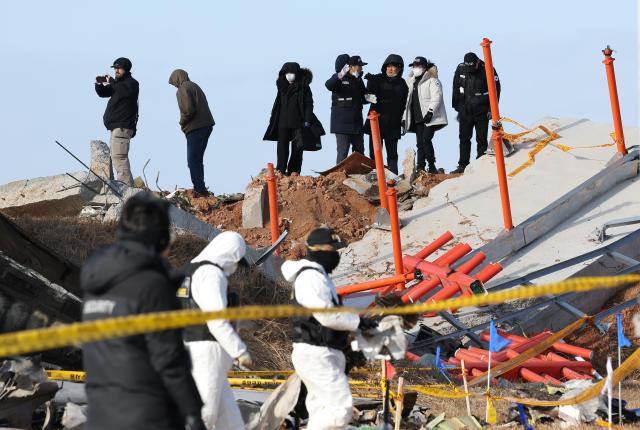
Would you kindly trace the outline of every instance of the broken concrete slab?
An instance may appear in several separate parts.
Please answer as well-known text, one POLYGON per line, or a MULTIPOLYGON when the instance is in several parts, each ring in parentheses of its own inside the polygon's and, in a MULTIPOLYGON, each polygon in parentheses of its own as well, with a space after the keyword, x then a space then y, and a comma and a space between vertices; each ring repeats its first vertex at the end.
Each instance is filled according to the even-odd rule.
MULTIPOLYGON (((373 195, 378 196, 377 183, 373 183, 367 180, 366 175, 360 174, 353 174, 346 178, 342 183, 347 186, 363 196, 368 197, 373 195)), ((379 200, 379 197, 376 198, 379 200)))
POLYGON ((0 209, 11 216, 32 215, 41 217, 52 216, 75 216, 79 214, 83 206, 97 194, 93 191, 99 191, 102 183, 88 172, 83 171, 71 174, 79 181, 75 180, 66 174, 32 179, 16 181, 0 186, 0 209))
POLYGON ((81 313, 81 302, 79 298, 58 285, 49 281, 45 277, 33 270, 19 263, 0 252, 0 291, 16 300, 26 303, 30 307, 43 313, 49 317, 51 321, 56 320, 67 322, 79 321, 81 313))
POLYGON ((113 174, 110 149, 107 143, 99 140, 92 140, 90 143, 90 169, 105 180, 109 180, 113 179, 113 174))
POLYGON ((402 172, 404 179, 410 183, 412 183, 416 177, 417 172, 416 169, 416 152, 412 148, 408 148, 405 152, 405 158, 402 164, 402 172))
POLYGON ((268 200, 267 185, 263 181, 256 184, 251 184, 245 189, 244 198, 242 206, 242 224, 243 228, 262 228, 268 218, 269 209, 268 206, 268 200))
POLYGON ((36 241, 33 240, 8 218, 0 214, 0 251, 17 262, 34 270, 52 282, 62 286, 68 291, 76 296, 80 296, 81 292, 79 284, 79 268, 67 260, 57 255, 36 241))
MULTIPOLYGON (((399 215, 407 223, 401 233, 405 253, 410 254, 417 251, 446 231, 450 231, 458 241, 464 242, 476 249, 490 242, 503 231, 502 214, 496 172, 495 157, 481 157, 470 164, 464 174, 441 183, 431 189, 428 196, 415 202, 411 211, 399 215)), ((569 153, 550 144, 536 155, 534 164, 508 179, 513 221, 517 226, 582 184, 604 168, 615 152, 611 147, 597 147, 610 139, 611 124, 600 124, 585 120, 546 118, 539 122, 562 136, 552 143, 573 148, 569 153)), ((340 266, 333 273, 337 285, 356 282, 389 273, 392 262, 392 245, 390 236, 371 229, 360 242, 353 243, 344 251, 340 266)), ((558 260, 583 253, 594 248, 594 243, 580 242, 575 249, 560 242, 552 245, 553 251, 537 253, 535 261, 518 261, 513 269, 520 272, 534 264, 538 267, 544 267, 558 260)), ((521 148, 505 161, 508 174, 529 161, 528 152, 536 146, 539 135, 517 145, 521 148)), ((597 212, 616 211, 615 218, 632 215, 630 205, 624 206, 623 201, 634 203, 629 197, 634 192, 628 191, 617 200, 617 207, 609 206, 610 197, 597 212)), ((629 147, 638 143, 639 134, 635 128, 629 128, 626 132, 629 147)), ((575 215, 591 232, 595 226, 591 221, 575 215)), ((508 266, 496 277, 494 283, 505 280, 504 274, 511 271, 508 266)), ((518 231, 516 226, 515 234, 520 242, 525 242, 524 231, 518 231)), ((432 257, 437 257, 449 249, 449 244, 432 257)), ((635 190, 634 179, 623 181, 635 190)), ((518 247, 508 243, 507 253, 518 247)), ((569 232, 579 225, 567 226, 569 232)), ((539 246, 536 241, 529 246, 539 246)))

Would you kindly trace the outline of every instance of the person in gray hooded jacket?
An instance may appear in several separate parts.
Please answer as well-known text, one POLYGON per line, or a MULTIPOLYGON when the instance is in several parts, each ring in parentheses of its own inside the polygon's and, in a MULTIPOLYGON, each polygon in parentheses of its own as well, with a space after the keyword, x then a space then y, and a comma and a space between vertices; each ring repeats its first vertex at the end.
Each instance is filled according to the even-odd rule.
POLYGON ((435 164, 436 158, 432 140, 436 131, 448 125, 446 114, 441 83, 438 77, 437 66, 425 58, 419 56, 410 64, 411 70, 407 79, 409 90, 403 121, 408 131, 416 133, 417 158, 417 170, 424 170, 428 161, 428 173, 433 174, 439 173, 435 164))

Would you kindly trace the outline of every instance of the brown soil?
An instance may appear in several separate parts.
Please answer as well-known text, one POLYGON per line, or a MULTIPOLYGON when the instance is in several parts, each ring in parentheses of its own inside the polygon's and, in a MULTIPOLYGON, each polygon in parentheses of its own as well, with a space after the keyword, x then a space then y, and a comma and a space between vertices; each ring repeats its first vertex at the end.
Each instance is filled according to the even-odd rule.
MULTIPOLYGON (((377 207, 362 196, 342 183, 347 177, 344 172, 335 172, 325 176, 278 177, 278 200, 280 223, 280 231, 287 229, 289 234, 281 252, 284 257, 296 258, 302 256, 304 240, 309 232, 316 227, 323 225, 333 228, 342 239, 348 243, 362 239, 373 223, 377 207)), ((216 197, 194 198, 191 189, 186 193, 197 217, 217 228, 238 231, 250 245, 260 247, 270 246, 271 236, 270 227, 248 229, 242 228, 242 201, 226 204, 219 201, 216 197)), ((417 197, 426 196, 431 188, 443 181, 460 175, 427 175, 423 173, 415 180, 413 195, 417 197)), ((255 178, 253 184, 265 179, 255 178)))
MULTIPOLYGON (((278 201, 281 232, 285 228, 290 232, 284 244, 282 254, 286 257, 295 257, 300 256, 299 244, 303 243, 308 233, 313 229, 323 224, 334 229, 346 243, 361 239, 372 224, 377 208, 362 196, 342 183, 347 176, 341 171, 326 176, 312 177, 308 176, 294 177, 279 177, 278 182, 278 201)), ((196 209, 195 215, 213 226, 226 230, 234 230, 242 234, 250 245, 261 247, 269 246, 271 242, 270 227, 248 229, 242 228, 242 201, 224 205, 214 197, 208 198, 191 198, 192 205, 196 209)), ((263 181, 261 177, 253 181, 263 181)))
MULTIPOLYGON (((575 333, 566 339, 567 343, 591 349, 595 352, 591 361, 595 369, 602 375, 606 375, 606 364, 607 356, 611 357, 614 368, 617 367, 617 329, 616 314, 603 318, 600 323, 610 325, 606 335, 602 335, 594 326, 588 326, 583 330, 575 333)), ((622 315, 623 329, 625 334, 632 344, 632 348, 622 348, 621 353, 621 357, 623 361, 640 346, 640 339, 634 339, 634 329, 632 321, 632 316, 640 312, 640 303, 620 311, 622 315)), ((602 308, 606 309, 616 305, 638 297, 640 294, 640 284, 622 290, 612 297, 602 308)), ((636 380, 640 379, 640 370, 637 370, 629 376, 628 380, 636 380)))

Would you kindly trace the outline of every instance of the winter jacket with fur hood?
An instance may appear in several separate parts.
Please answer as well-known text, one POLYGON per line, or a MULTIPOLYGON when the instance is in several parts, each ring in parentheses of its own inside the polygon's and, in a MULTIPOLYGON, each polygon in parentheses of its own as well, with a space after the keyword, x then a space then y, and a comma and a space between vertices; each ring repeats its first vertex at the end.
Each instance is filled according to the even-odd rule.
MULTIPOLYGON (((294 129, 302 128, 305 123, 309 123, 315 135, 320 136, 325 134, 321 124, 313 112, 313 96, 310 87, 313 78, 313 74, 309 69, 301 68, 299 64, 294 62, 287 62, 282 67, 276 80, 277 94, 273 105, 268 127, 262 140, 277 141, 279 125, 281 122, 281 115, 291 115, 292 113, 289 109, 294 106, 297 106, 296 116, 299 118, 298 123, 294 124, 294 129), (288 73, 294 73, 296 77, 294 82, 289 83, 285 76, 288 73), (283 97, 287 98, 287 106, 283 106, 283 97)), ((292 118, 289 118, 284 122, 291 123, 292 118)))
MULTIPOLYGON (((431 121, 425 126, 444 126, 448 124, 443 96, 442 86, 438 76, 438 71, 437 66, 433 65, 422 74, 418 83, 418 92, 421 111, 424 117, 428 111, 432 111, 433 115, 431 121)), ((409 128, 412 123, 412 111, 411 106, 413 95, 413 88, 416 78, 411 70, 408 77, 407 82, 410 89, 407 100, 404 115, 405 126, 409 128)))
POLYGON ((195 83, 189 80, 187 72, 181 69, 177 69, 172 72, 169 79, 169 83, 177 88, 176 96, 180 112, 180 119, 179 123, 183 132, 186 134, 198 129, 215 125, 206 97, 202 89, 195 83))

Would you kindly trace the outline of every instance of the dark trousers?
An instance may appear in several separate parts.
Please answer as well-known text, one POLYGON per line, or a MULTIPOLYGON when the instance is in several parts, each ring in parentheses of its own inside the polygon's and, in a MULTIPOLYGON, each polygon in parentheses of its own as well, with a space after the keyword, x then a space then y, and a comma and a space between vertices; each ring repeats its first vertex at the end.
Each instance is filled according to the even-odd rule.
POLYGON ((204 177, 203 157, 208 143, 208 140, 212 132, 212 125, 194 130, 186 134, 187 144, 187 156, 188 166, 190 170, 191 181, 196 192, 206 192, 204 177))
POLYGON ((415 125, 416 133, 417 159, 417 169, 425 170, 426 162, 430 165, 435 164, 436 159, 432 140, 436 131, 436 127, 428 127, 423 123, 419 123, 415 125))
POLYGON ((477 151, 477 158, 478 158, 485 154, 488 146, 488 132, 489 120, 486 114, 482 114, 474 116, 470 116, 459 114, 459 128, 460 150, 460 156, 458 166, 465 167, 470 163, 471 145, 471 140, 474 128, 476 133, 477 151))
POLYGON ((337 149, 337 153, 336 164, 337 164, 344 160, 349 155, 349 151, 352 146, 354 152, 358 152, 364 155, 364 139, 363 134, 336 134, 337 149))
MULTIPOLYGON (((382 146, 386 149, 387 159, 387 168, 394 173, 398 175, 398 156, 397 151, 398 139, 389 138, 381 139, 382 146)), ((374 159, 373 140, 371 136, 369 138, 369 158, 374 159)))
POLYGON ((278 130, 277 153, 277 165, 276 169, 283 174, 289 175, 293 173, 300 173, 303 159, 303 148, 297 148, 295 143, 293 142, 295 129, 281 128, 278 130))

